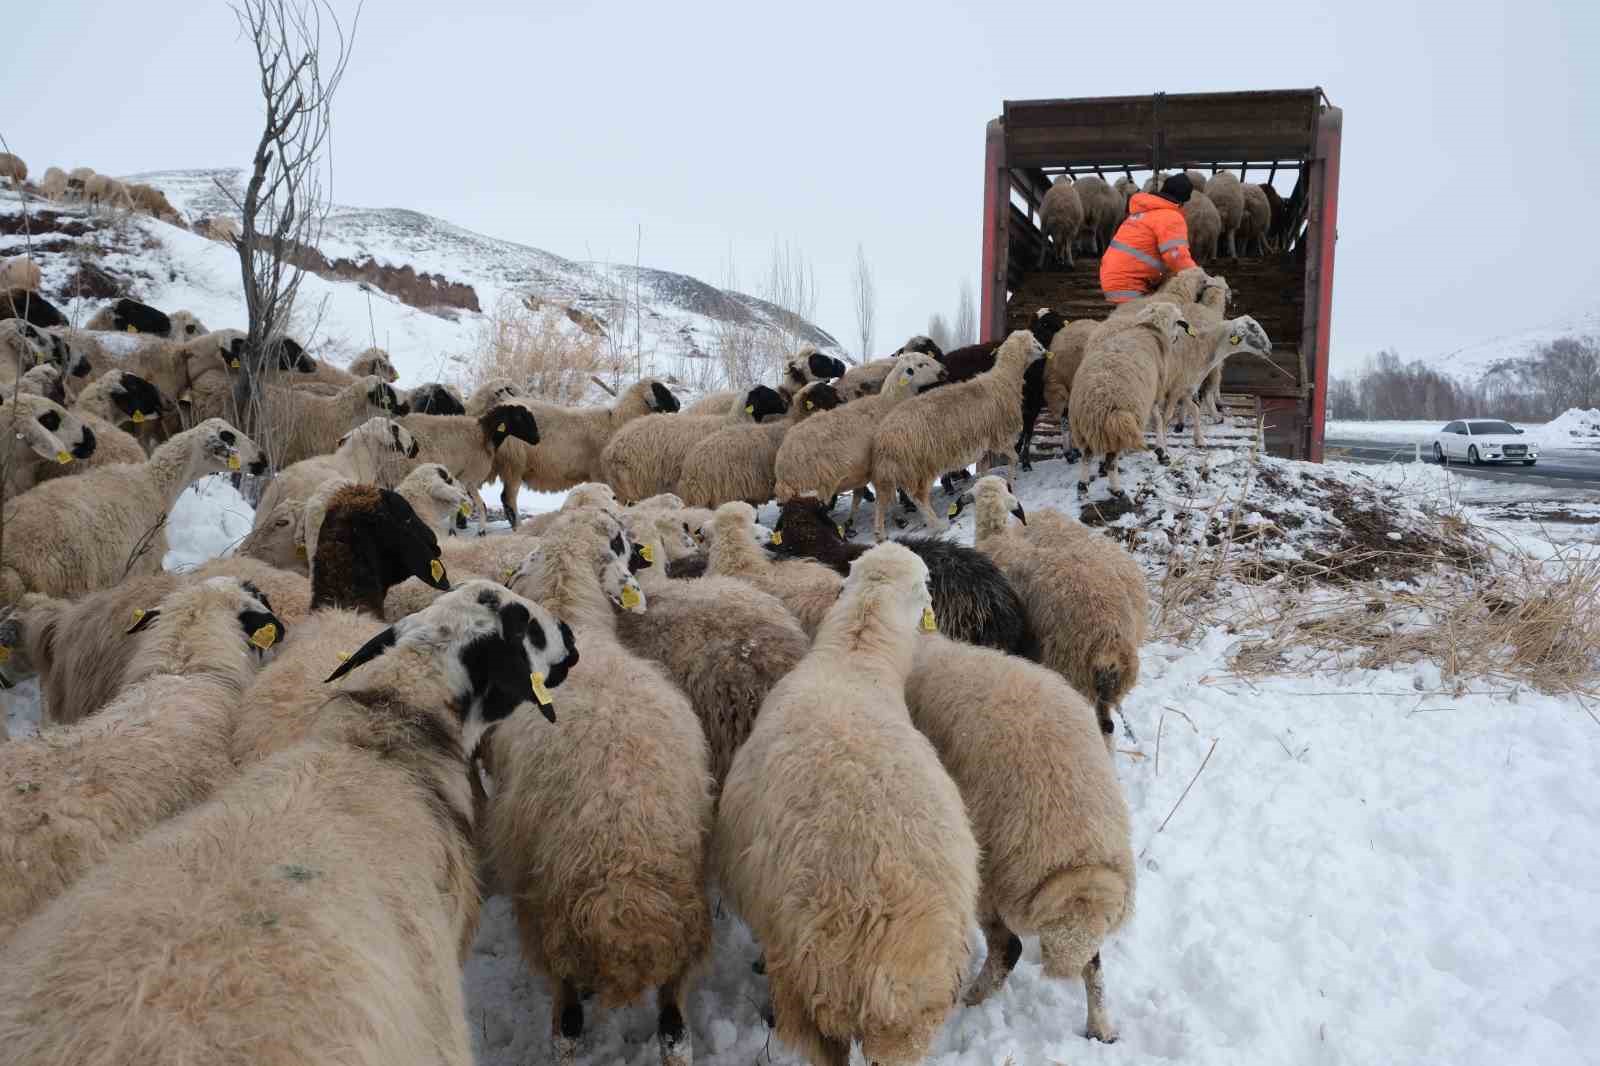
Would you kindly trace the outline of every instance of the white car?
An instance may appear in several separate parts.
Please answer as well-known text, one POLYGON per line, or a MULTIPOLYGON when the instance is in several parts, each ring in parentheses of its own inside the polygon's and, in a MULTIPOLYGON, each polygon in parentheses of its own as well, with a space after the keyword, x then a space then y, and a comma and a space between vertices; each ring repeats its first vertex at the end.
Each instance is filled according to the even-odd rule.
POLYGON ((1445 466, 1452 460, 1465 461, 1473 465, 1494 462, 1518 462, 1526 466, 1533 466, 1538 458, 1538 445, 1523 439, 1524 432, 1501 420, 1474 419, 1451 421, 1440 430, 1433 443, 1434 460, 1445 466))

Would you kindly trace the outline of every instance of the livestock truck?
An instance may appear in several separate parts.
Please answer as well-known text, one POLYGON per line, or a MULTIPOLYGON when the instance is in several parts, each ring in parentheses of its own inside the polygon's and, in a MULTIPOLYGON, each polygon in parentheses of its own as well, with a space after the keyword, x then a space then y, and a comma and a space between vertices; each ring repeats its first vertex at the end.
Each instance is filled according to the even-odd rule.
POLYGON ((1321 462, 1323 452, 1342 116, 1320 89, 1005 101, 1002 115, 987 124, 985 156, 982 252, 981 334, 993 341, 1028 324, 1039 307, 1052 307, 1069 318, 1105 318, 1111 310, 1099 288, 1099 258, 1081 253, 1070 271, 1041 256, 1040 203, 1055 177, 1095 174, 1112 184, 1124 176, 1141 184, 1155 171, 1197 170, 1207 175, 1230 169, 1246 182, 1271 184, 1285 204, 1273 250, 1262 256, 1227 257, 1225 248, 1200 266, 1226 277, 1234 296, 1229 313, 1256 317, 1274 343, 1273 364, 1245 357, 1227 362, 1222 389, 1228 408, 1259 423, 1269 454, 1321 462))

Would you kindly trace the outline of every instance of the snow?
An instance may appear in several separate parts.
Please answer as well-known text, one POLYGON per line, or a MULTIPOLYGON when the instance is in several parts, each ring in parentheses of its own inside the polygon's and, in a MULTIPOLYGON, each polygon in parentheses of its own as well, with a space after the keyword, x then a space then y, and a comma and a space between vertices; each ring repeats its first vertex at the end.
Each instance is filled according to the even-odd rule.
POLYGON ((196 482, 181 494, 169 516, 168 551, 163 560, 164 570, 179 571, 191 569, 213 558, 226 554, 251 530, 255 511, 233 486, 227 475, 214 475, 196 482))
POLYGON ((1506 360, 1524 359, 1534 355, 1544 346, 1563 338, 1600 336, 1600 306, 1559 315, 1536 327, 1523 331, 1482 340, 1452 351, 1435 353, 1423 358, 1423 362, 1441 371, 1463 379, 1476 380, 1494 365, 1506 360))
MULTIPOLYGON (((1545 449, 1600 447, 1600 409, 1574 409, 1566 411, 1548 423, 1513 423, 1516 427, 1524 430, 1529 442, 1545 449)), ((1325 427, 1328 439, 1362 439, 1403 442, 1432 442, 1446 423, 1441 421, 1382 420, 1378 421, 1330 420, 1325 427)))
POLYGON ((1579 447, 1600 447, 1600 408, 1581 409, 1573 408, 1566 411, 1549 423, 1531 430, 1529 434, 1544 448, 1579 447))

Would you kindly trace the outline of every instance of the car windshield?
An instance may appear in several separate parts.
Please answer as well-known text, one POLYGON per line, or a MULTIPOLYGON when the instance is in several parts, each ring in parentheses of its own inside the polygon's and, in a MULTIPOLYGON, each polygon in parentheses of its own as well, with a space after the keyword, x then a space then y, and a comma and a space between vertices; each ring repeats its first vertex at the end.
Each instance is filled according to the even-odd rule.
POLYGON ((1502 421, 1474 421, 1469 424, 1472 435, 1492 435, 1496 434, 1513 435, 1517 432, 1509 423, 1502 421))

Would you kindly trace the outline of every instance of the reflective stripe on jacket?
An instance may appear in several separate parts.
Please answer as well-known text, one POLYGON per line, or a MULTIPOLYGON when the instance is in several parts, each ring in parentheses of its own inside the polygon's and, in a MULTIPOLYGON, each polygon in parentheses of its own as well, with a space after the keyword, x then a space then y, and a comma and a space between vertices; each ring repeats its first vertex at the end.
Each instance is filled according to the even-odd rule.
POLYGON ((1137 193, 1129 201, 1130 213, 1120 226, 1101 260, 1100 280, 1106 300, 1116 304, 1153 292, 1166 275, 1196 266, 1189 253, 1187 226, 1181 205, 1153 194, 1137 193))

